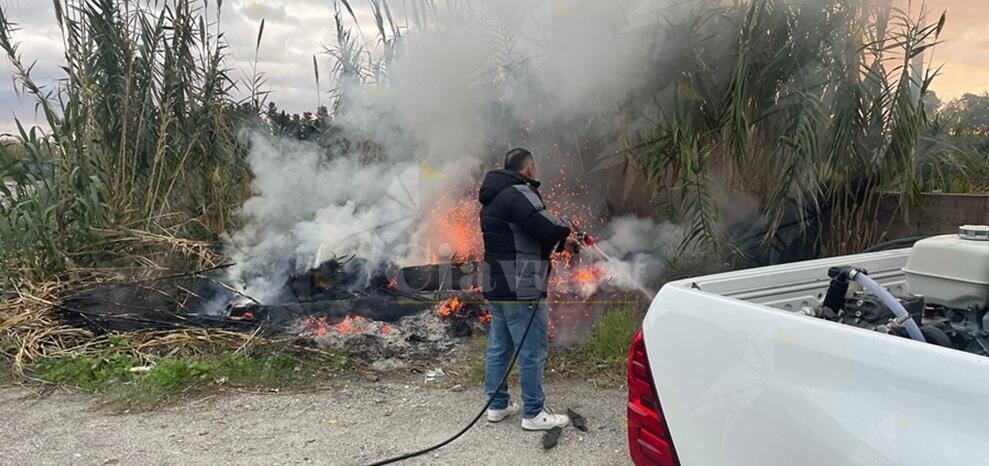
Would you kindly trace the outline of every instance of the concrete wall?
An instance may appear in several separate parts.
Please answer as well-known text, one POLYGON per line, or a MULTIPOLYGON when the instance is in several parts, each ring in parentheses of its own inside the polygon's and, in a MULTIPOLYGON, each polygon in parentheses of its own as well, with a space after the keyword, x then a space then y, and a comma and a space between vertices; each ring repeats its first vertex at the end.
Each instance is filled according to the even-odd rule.
POLYGON ((923 194, 921 205, 910 209, 908 220, 898 212, 899 195, 891 192, 882 199, 880 219, 893 219, 888 232, 887 239, 953 233, 957 232, 957 227, 965 224, 989 225, 989 194, 951 194, 929 193, 923 194))

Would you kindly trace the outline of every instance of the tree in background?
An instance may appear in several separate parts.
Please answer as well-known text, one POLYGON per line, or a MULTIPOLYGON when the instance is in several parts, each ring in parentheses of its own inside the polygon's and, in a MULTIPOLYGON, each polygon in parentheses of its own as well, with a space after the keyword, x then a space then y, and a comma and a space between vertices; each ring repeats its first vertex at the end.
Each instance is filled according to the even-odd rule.
POLYGON ((930 191, 958 193, 989 191, 989 94, 967 94, 942 105, 938 105, 930 132, 924 144, 939 152, 940 156, 926 161, 922 168, 926 182, 924 188, 930 191))
POLYGON ((279 110, 274 102, 269 102, 264 114, 268 123, 276 134, 288 136, 303 141, 314 141, 321 137, 325 129, 329 128, 332 122, 327 106, 320 106, 315 113, 306 111, 301 114, 288 114, 283 110, 279 110))
POLYGON ((989 154, 989 93, 978 95, 969 93, 944 105, 939 111, 939 123, 950 136, 964 140, 973 144, 980 153, 989 154))

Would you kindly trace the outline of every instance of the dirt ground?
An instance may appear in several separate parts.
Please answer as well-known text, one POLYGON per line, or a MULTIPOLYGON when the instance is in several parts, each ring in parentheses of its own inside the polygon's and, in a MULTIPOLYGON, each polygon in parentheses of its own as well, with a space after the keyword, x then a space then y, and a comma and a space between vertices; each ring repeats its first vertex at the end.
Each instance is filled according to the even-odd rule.
MULTIPOLYGON (((484 400, 479 387, 458 391, 420 386, 421 379, 403 378, 378 382, 356 377, 319 391, 300 393, 236 393, 190 401, 152 413, 110 415, 103 412, 94 396, 61 391, 41 398, 35 390, 21 387, 0 387, 0 465, 235 465, 324 464, 359 465, 432 444, 456 432, 475 414, 484 400)), ((587 417, 590 429, 586 434, 571 427, 565 430, 556 449, 542 450, 542 434, 522 431, 516 418, 495 425, 482 422, 457 441, 436 452, 404 464, 457 465, 532 465, 536 464, 629 465, 625 436, 624 411, 625 393, 621 390, 595 388, 586 383, 567 380, 547 381, 546 389, 551 405, 561 411, 570 406, 587 417)))

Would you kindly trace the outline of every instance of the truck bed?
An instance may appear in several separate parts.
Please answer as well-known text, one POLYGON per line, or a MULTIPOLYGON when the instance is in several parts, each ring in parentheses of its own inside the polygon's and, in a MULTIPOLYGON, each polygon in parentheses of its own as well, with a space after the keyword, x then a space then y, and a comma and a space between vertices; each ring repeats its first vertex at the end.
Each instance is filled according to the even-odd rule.
POLYGON ((902 271, 910 250, 898 250, 769 267, 690 279, 667 284, 656 297, 644 322, 643 335, 655 384, 681 465, 989 465, 989 358, 806 316, 795 311, 818 304, 828 286, 827 269, 842 264, 866 268, 871 277, 898 295, 905 291, 902 271))

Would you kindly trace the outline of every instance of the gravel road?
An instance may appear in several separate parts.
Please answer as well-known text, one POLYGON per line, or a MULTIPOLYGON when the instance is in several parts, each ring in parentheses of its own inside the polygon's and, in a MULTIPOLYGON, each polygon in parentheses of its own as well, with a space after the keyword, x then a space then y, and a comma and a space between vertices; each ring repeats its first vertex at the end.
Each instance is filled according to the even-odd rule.
MULTIPOLYGON (((34 390, 18 387, 0 387, 0 465, 185 465, 362 464, 437 442, 460 429, 484 401, 478 387, 460 391, 420 387, 412 378, 373 382, 356 376, 319 392, 266 394, 237 393, 188 402, 161 411, 137 414, 109 415, 100 411, 94 397, 77 393, 59 393, 39 398, 34 390)), ((579 381, 557 380, 548 382, 545 390, 559 411, 571 406, 587 418, 591 430, 586 433, 568 427, 556 448, 545 452, 541 446, 542 434, 522 431, 515 419, 497 424, 481 423, 456 442, 430 455, 403 464, 458 465, 528 465, 532 464, 629 465, 625 442, 624 391, 598 389, 579 381)))

